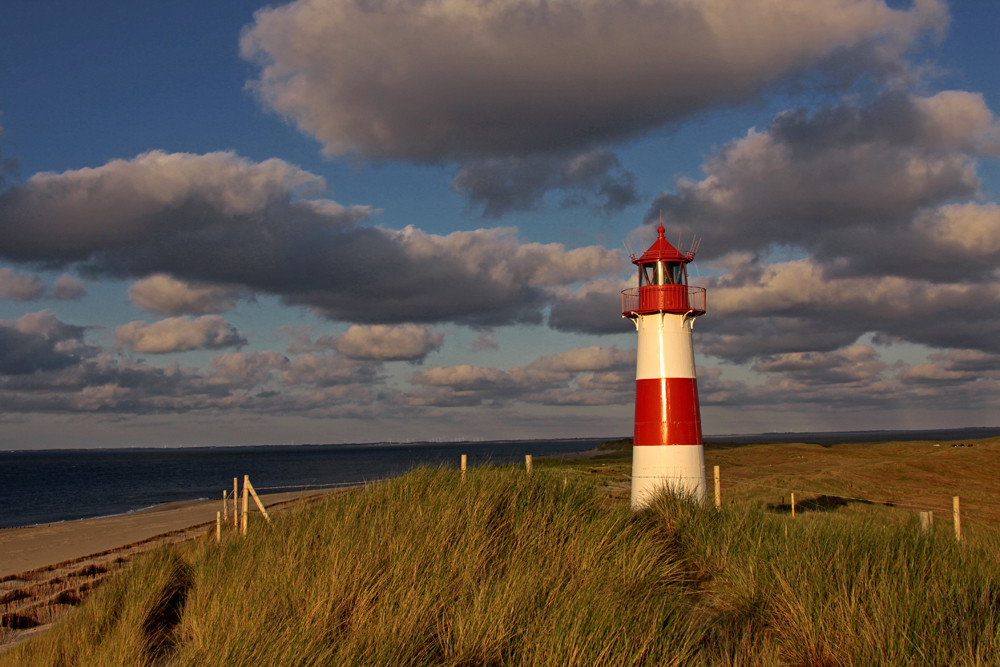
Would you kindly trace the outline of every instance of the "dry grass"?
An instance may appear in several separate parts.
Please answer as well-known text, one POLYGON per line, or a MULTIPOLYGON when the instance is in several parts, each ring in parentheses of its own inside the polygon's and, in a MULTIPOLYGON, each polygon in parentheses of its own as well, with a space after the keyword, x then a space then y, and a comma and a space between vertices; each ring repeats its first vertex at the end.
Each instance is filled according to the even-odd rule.
MULTIPOLYGON (((909 513, 878 505, 819 506, 794 520, 767 501, 783 483, 834 493, 854 483, 859 491, 891 490, 912 474, 923 484, 935 475, 987 465, 946 448, 917 454, 888 446, 877 451, 783 445, 710 450, 707 462, 722 465, 729 488, 722 512, 667 496, 637 515, 620 500, 626 462, 621 455, 569 464, 537 461, 534 475, 513 467, 486 467, 470 471, 464 484, 456 471, 426 469, 286 513, 269 526, 256 522, 247 538, 227 535, 220 545, 206 539, 188 548, 158 551, 103 587, 60 627, 0 657, 0 664, 175 665, 253 664, 298 665, 992 665, 1000 653, 1000 542, 995 531, 981 530, 973 541, 958 546, 945 529, 921 533, 909 513), (844 466, 853 466, 858 474, 836 476, 844 466), (809 456, 810 466, 794 465, 798 455, 809 456)), ((996 453, 995 445, 965 449, 961 454, 996 453)))

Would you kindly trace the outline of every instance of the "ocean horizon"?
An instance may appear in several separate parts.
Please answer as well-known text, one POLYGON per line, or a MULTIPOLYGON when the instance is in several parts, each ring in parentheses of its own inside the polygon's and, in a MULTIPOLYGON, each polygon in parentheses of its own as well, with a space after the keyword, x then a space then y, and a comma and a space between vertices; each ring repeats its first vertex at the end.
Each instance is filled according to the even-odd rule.
POLYGON ((400 475, 418 465, 459 467, 460 455, 467 454, 470 467, 491 463, 509 463, 523 460, 525 453, 538 457, 586 451, 609 439, 596 438, 389 444, 380 443, 279 445, 155 448, 55 449, 0 451, 0 529, 125 514, 177 501, 220 498, 224 490, 232 490, 232 480, 248 474, 255 489, 262 493, 363 483, 400 475))

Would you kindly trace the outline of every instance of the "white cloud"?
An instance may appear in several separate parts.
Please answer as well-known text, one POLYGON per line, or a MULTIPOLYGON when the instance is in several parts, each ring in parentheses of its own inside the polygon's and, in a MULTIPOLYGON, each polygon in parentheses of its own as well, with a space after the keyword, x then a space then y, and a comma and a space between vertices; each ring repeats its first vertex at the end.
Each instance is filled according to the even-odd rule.
POLYGON ((209 285, 193 285, 164 274, 155 274, 133 284, 128 291, 131 302, 141 309, 161 315, 174 315, 187 314, 200 315, 225 312, 234 308, 239 295, 238 289, 209 285))
POLYGON ((724 0, 696 3, 659 0, 619 3, 590 0, 552 3, 539 0, 432 0, 417 3, 393 0, 373 4, 346 0, 302 0, 257 12, 241 38, 241 54, 261 67, 260 77, 250 84, 262 103, 320 141, 328 155, 354 153, 375 158, 437 161, 455 158, 514 155, 591 146, 637 135, 709 107, 742 102, 772 84, 835 61, 874 71, 903 69, 899 58, 923 33, 943 30, 948 20, 945 5, 937 0, 919 0, 911 10, 894 10, 877 0, 817 0, 804 4, 790 0, 724 0))
POLYGON ((414 361, 421 361, 430 353, 440 348, 444 339, 444 333, 435 333, 430 326, 410 324, 394 325, 353 325, 343 334, 336 339, 336 349, 342 354, 352 359, 387 361, 399 360, 414 361))
POLYGON ((372 210, 365 206, 345 207, 327 200, 304 198, 323 181, 277 159, 255 164, 228 153, 198 155, 149 153, 130 161, 119 160, 97 168, 42 175, 0 193, 0 256, 16 261, 37 261, 64 267, 75 266, 93 276, 145 279, 167 273, 176 284, 161 277, 141 282, 132 293, 137 302, 158 312, 200 312, 226 306, 236 294, 270 293, 289 303, 309 307, 327 318, 368 324, 454 322, 479 326, 541 321, 553 287, 589 280, 621 269, 622 253, 595 246, 570 249, 560 244, 521 243, 514 228, 481 229, 436 236, 411 227, 393 231, 359 224, 372 210))
POLYGON ((221 316, 207 315, 193 319, 188 316, 169 318, 148 324, 144 321, 135 321, 119 326, 115 331, 115 338, 134 351, 142 353, 160 354, 198 349, 215 349, 245 345, 247 341, 227 322, 221 316))

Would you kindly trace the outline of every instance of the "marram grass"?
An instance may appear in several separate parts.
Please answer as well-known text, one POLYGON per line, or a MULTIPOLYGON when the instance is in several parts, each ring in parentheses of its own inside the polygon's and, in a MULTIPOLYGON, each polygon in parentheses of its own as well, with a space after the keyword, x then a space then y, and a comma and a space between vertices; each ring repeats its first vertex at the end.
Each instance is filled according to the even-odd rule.
POLYGON ((181 550, 162 550, 138 561, 127 572, 100 588, 81 608, 52 631, 0 657, 0 664, 188 665, 1000 665, 1000 570, 995 543, 970 546, 921 534, 916 526, 799 522, 746 505, 716 510, 666 496, 641 514, 602 499, 586 483, 565 484, 558 472, 542 469, 529 476, 513 466, 471 469, 464 483, 454 470, 426 469, 288 512, 269 526, 255 522, 246 538, 228 534, 220 545, 209 539, 181 550))

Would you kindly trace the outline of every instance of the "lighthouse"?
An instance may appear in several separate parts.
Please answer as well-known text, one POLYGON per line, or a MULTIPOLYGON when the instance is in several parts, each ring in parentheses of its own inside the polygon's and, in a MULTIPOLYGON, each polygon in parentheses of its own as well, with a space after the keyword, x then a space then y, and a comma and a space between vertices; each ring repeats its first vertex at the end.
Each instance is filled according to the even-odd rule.
POLYGON ((666 487, 700 501, 706 500, 706 484, 699 402, 692 344, 692 329, 695 318, 707 312, 705 288, 687 286, 687 266, 694 258, 696 246, 683 254, 666 240, 661 219, 656 241, 639 257, 631 256, 632 261, 638 268, 638 287, 622 291, 622 315, 634 322, 638 335, 635 412, 631 498, 632 509, 640 509, 648 505, 658 490, 666 487))

